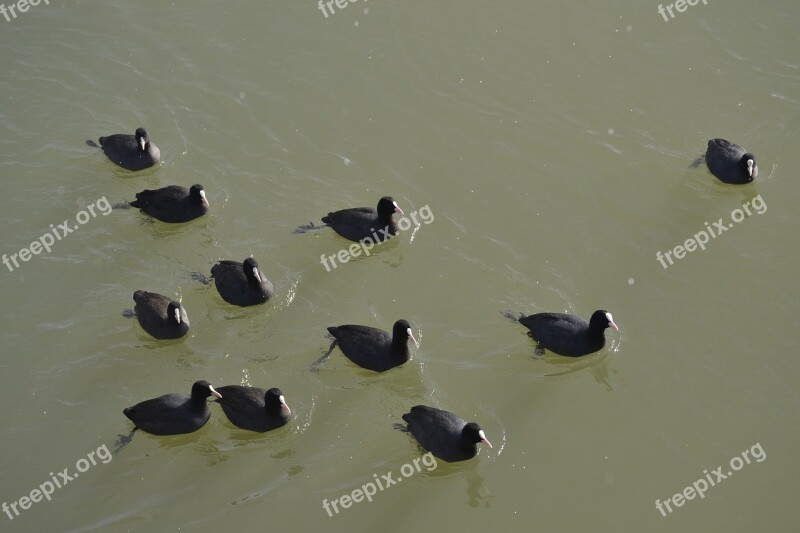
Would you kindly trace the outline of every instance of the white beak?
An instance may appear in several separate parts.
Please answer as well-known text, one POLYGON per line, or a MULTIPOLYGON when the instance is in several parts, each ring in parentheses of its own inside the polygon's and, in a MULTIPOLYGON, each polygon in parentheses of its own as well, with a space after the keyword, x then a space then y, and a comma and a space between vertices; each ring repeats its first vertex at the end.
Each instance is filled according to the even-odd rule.
POLYGON ((614 329, 618 331, 619 330, 618 326, 614 323, 611 313, 606 313, 606 317, 608 321, 610 326, 614 328, 614 329))
POLYGON ((493 448, 493 447, 489 440, 487 439, 483 430, 482 430, 480 431, 479 432, 479 436, 482 440, 482 442, 491 448, 493 448))
POLYGON ((408 328, 406 332, 410 339, 411 338, 414 342, 417 347, 419 346, 419 344, 417 340, 416 340, 412 332, 411 328, 408 328))

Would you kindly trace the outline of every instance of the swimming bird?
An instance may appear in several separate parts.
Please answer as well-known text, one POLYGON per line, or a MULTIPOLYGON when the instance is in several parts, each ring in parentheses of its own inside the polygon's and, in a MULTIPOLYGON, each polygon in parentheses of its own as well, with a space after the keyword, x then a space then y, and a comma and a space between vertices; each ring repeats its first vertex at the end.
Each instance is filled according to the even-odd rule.
POLYGON ((366 207, 345 209, 333 212, 322 218, 322 222, 332 227, 335 232, 346 239, 357 242, 368 239, 374 244, 381 242, 396 235, 398 228, 392 217, 394 213, 404 214, 392 197, 386 196, 380 199, 376 209, 366 207))
POLYGON ((190 324, 186 311, 180 303, 166 296, 142 290, 136 290, 133 296, 135 302, 134 313, 143 329, 156 339, 173 339, 183 337, 188 332, 190 324))
POLYGON ((136 128, 135 135, 121 134, 115 134, 99 138, 100 147, 91 140, 85 142, 90 146, 102 149, 106 156, 117 165, 128 170, 135 171, 142 170, 153 166, 160 161, 160 151, 156 145, 150 141, 149 137, 144 128, 136 128))
MULTIPOLYGON (((560 313, 539 313, 528 316, 520 315, 517 320, 530 330, 529 334, 537 343, 537 349, 542 351, 546 349, 563 356, 578 357, 601 350, 605 344, 604 329, 611 327, 618 331, 618 327, 614 322, 611 313, 604 310, 597 310, 592 315, 589 322, 573 315, 560 313)), ((506 315, 512 318, 517 318, 510 315, 506 315)))
POLYGON ((130 202, 130 206, 139 208, 145 213, 161 221, 171 223, 178 223, 187 222, 203 215, 208 211, 209 205, 202 185, 196 184, 188 190, 182 186, 174 185, 154 190, 145 190, 136 194, 136 200, 130 202))
POLYGON ((408 338, 417 343, 409 324, 406 320, 401 320, 395 322, 391 336, 386 332, 380 329, 361 325, 345 325, 327 328, 329 332, 335 339, 330 348, 331 352, 337 343, 342 351, 351 361, 365 369, 382 372, 403 364, 411 358, 408 346, 408 338))
POLYGON ((241 263, 230 260, 219 261, 212 267, 211 272, 217 289, 221 297, 230 304, 240 306, 249 306, 266 303, 274 293, 273 285, 260 270, 257 261, 250 256, 241 263))
POLYGON ((233 385, 216 388, 223 397, 217 402, 221 405, 226 416, 233 424, 243 429, 258 432, 266 432, 287 424, 291 417, 291 411, 280 389, 276 388, 265 390, 261 388, 233 385))
POLYGON ((463 419, 453 413, 435 408, 422 405, 418 405, 411 408, 410 412, 403 415, 403 419, 407 424, 406 431, 410 432, 422 447, 444 461, 451 462, 467 460, 473 458, 478 452, 478 442, 493 448, 479 424, 472 422, 468 423, 463 419))
POLYGON ((172 393, 141 402, 131 407, 126 408, 122 411, 135 425, 134 432, 136 428, 155 435, 172 435, 190 433, 200 429, 208 420, 210 416, 210 409, 206 400, 210 396, 222 398, 221 394, 217 391, 206 381, 200 380, 193 384, 190 395, 172 393))
POLYGON ((710 139, 708 143, 707 150, 704 157, 699 158, 692 166, 697 167, 704 159, 708 168, 712 174, 724 183, 733 184, 743 184, 751 182, 758 176, 758 169, 755 156, 740 146, 723 139, 710 139))

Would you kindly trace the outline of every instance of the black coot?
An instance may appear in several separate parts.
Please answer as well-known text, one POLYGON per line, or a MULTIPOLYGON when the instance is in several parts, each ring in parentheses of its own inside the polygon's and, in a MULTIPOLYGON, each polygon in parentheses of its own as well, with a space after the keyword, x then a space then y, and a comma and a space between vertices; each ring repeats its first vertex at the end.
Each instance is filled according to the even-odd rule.
POLYGON ((251 257, 246 259, 241 263, 229 260, 220 261, 212 267, 211 272, 217 289, 221 297, 230 304, 240 306, 250 306, 265 303, 274 294, 273 285, 259 269, 257 261, 251 257))
MULTIPOLYGON (((160 151, 156 145, 151 142, 143 127, 136 130, 134 135, 122 134, 116 134, 99 138, 100 147, 109 159, 116 164, 128 170, 135 171, 146 169, 160 162, 160 151)), ((86 141, 90 146, 99 147, 92 141, 86 141)))
POLYGON ((476 423, 468 423, 463 419, 453 413, 435 408, 421 405, 417 405, 411 408, 410 412, 401 416, 407 423, 407 429, 423 448, 444 461, 451 462, 466 460, 473 458, 478 452, 478 443, 483 443, 491 448, 492 446, 481 427, 476 423))
POLYGON ((394 213, 404 214, 392 197, 386 196, 378 202, 377 209, 364 207, 346 209, 330 213, 322 218, 322 222, 332 227, 336 233, 345 238, 357 242, 368 239, 373 243, 381 242, 397 234, 397 226, 392 217, 394 213))
POLYGON ((537 341, 538 348, 542 350, 546 349, 560 355, 574 357, 586 355, 600 350, 605 344, 604 330, 609 327, 618 328, 614 322, 611 314, 603 310, 597 310, 592 315, 589 322, 571 314, 553 313, 540 313, 527 316, 521 315, 518 320, 530 330, 530 336, 537 341))
POLYGON ((275 387, 268 390, 259 388, 234 385, 220 387, 216 390, 222 395, 222 399, 218 400, 227 418, 235 425, 243 429, 258 432, 266 432, 287 424, 291 416, 291 411, 288 406, 281 391, 275 387))
POLYGON ((161 221, 171 223, 180 223, 189 221, 204 215, 210 208, 202 185, 196 184, 187 189, 181 186, 173 185, 154 190, 145 190, 136 194, 136 201, 129 202, 131 206, 139 208, 147 214, 161 221))
POLYGON ((743 184, 751 182, 758 176, 758 169, 754 155, 748 152, 740 146, 723 139, 713 139, 708 141, 708 146, 705 156, 705 161, 711 173, 723 182, 730 184, 743 184))
POLYGON ((157 339, 173 339, 182 337, 188 332, 190 324, 186 311, 180 303, 166 296, 141 290, 136 290, 133 296, 135 302, 134 313, 140 324, 145 331, 157 339))
POLYGON ((194 383, 190 395, 172 393, 141 402, 131 407, 124 409, 123 413, 135 424, 136 428, 155 435, 172 435, 190 433, 200 429, 208 420, 210 416, 210 409, 206 399, 212 395, 219 399, 223 397, 206 381, 201 380, 194 383))
POLYGON ((399 320, 394 324, 392 336, 380 329, 359 325, 345 325, 327 328, 335 340, 331 346, 331 351, 337 343, 345 355, 354 363, 366 369, 378 372, 382 372, 403 364, 411 358, 408 346, 408 338, 416 342, 409 324, 406 320, 399 320))

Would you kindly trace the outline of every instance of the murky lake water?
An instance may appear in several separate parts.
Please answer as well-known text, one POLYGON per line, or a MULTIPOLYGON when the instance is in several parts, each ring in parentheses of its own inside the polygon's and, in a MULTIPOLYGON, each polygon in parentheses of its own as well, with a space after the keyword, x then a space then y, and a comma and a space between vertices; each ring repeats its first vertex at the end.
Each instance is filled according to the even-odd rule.
POLYGON ((797 2, 699 2, 665 22, 656 2, 573 4, 356 1, 325 15, 314 2, 58 2, 50 0, 0 19, 2 120, 2 254, 13 255, 68 218, 77 229, 13 269, 0 266, 3 415, 0 499, 21 512, 0 513, 3 531, 205 531, 279 529, 286 531, 788 531, 798 529, 799 419, 798 253, 800 52, 797 2), (281 388, 296 415, 289 426, 260 436, 235 429, 215 404, 210 422, 195 434, 165 438, 142 434, 107 462, 105 453, 130 426, 121 409, 165 392, 186 392, 195 380, 281 388), (422 403, 447 409, 480 423, 495 446, 468 462, 425 468, 330 517, 322 506, 412 462, 421 451, 393 426, 411 406, 422 403), (293 229, 338 208, 373 205, 390 194, 408 214, 429 206, 431 217, 375 251, 326 272, 319 260, 349 245, 330 230, 296 235, 293 229), (607 333, 607 349, 583 359, 533 358, 534 343, 501 312, 567 311, 586 317, 599 307, 611 311, 621 331, 607 333), (316 374, 309 367, 329 345, 325 327, 353 322, 388 329, 397 318, 408 319, 420 343, 410 363, 379 376, 357 368, 336 351, 316 374), (139 190, 174 184, 204 184, 212 214, 180 227, 150 222, 134 209, 76 217, 92 203, 130 201, 139 190), (241 260, 252 254, 275 285, 276 297, 264 307, 235 309, 190 276, 221 259, 241 260), (179 297, 192 320, 189 337, 158 343, 122 314, 139 288, 179 297), (726 137, 756 153, 761 173, 754 185, 728 186, 690 165, 713 137, 726 137), (112 133, 130 133, 142 124, 163 153, 159 167, 132 174, 117 168, 83 141, 112 133), (664 268, 657 258, 721 219, 730 229, 664 268), (39 503, 18 501, 53 478, 67 483, 39 503), (673 497, 703 479, 716 483, 691 501, 673 497), (746 203, 751 215, 730 221, 746 203), (663 517, 655 501, 672 503, 663 517))

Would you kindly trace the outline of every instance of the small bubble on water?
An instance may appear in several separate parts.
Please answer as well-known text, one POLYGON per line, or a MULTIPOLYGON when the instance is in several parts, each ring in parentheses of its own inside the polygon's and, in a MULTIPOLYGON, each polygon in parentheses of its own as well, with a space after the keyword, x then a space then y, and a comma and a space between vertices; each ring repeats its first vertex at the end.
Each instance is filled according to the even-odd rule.
POLYGON ((635 281, 634 278, 629 278, 628 280, 628 284, 630 285, 634 285, 635 281))

